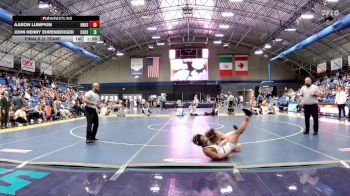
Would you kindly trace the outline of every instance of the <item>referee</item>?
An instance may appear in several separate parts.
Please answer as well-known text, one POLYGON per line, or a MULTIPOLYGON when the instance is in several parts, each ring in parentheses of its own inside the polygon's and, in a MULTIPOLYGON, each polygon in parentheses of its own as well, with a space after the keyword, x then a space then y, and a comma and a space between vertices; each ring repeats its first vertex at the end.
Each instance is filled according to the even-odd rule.
POLYGON ((313 127, 314 131, 313 135, 317 135, 318 133, 318 120, 319 116, 318 103, 318 99, 317 99, 320 95, 320 91, 318 87, 316 85, 312 84, 312 80, 310 77, 306 77, 305 80, 305 85, 301 88, 300 92, 301 98, 301 103, 304 107, 305 122, 306 128, 304 134, 309 134, 310 121, 310 117, 312 116, 314 121, 314 125, 313 127))
POLYGON ((99 110, 98 101, 99 103, 99 97, 98 92, 100 91, 100 87, 98 83, 94 83, 93 86, 92 90, 88 91, 85 95, 84 99, 85 107, 85 113, 87 121, 86 138, 86 143, 93 143, 93 141, 97 140, 96 137, 97 131, 99 124, 98 114, 99 110))

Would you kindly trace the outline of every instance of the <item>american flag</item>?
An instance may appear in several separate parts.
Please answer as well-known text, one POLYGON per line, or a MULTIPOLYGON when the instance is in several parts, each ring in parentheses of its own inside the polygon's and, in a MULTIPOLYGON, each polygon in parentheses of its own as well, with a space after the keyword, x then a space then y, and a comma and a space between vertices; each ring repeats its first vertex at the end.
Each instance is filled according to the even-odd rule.
POLYGON ((146 63, 148 71, 148 78, 156 78, 160 77, 160 67, 159 65, 160 57, 147 57, 146 59, 146 63))

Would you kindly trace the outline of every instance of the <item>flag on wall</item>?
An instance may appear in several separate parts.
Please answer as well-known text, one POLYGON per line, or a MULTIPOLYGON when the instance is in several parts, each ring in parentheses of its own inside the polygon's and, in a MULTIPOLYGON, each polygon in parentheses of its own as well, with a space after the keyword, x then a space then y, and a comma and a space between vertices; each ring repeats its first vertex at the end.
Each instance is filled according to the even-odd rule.
POLYGON ((220 56, 219 57, 219 62, 220 76, 223 77, 232 76, 233 74, 233 66, 232 55, 222 55, 220 56))
POLYGON ((317 73, 321 73, 326 72, 327 68, 327 63, 325 62, 323 63, 321 63, 317 65, 317 73))
POLYGON ((247 76, 248 74, 248 55, 237 55, 234 57, 235 61, 235 74, 239 76, 247 76))
POLYGON ((335 59, 332 59, 331 62, 331 70, 334 71, 332 70, 337 70, 342 68, 342 57, 339 58, 335 59))
POLYGON ((160 77, 160 65, 159 67, 160 61, 160 57, 147 57, 146 60, 147 69, 148 73, 148 78, 156 78, 160 77))
POLYGON ((143 75, 143 58, 131 58, 131 62, 130 65, 131 69, 131 73, 132 77, 139 78, 141 78, 143 75))

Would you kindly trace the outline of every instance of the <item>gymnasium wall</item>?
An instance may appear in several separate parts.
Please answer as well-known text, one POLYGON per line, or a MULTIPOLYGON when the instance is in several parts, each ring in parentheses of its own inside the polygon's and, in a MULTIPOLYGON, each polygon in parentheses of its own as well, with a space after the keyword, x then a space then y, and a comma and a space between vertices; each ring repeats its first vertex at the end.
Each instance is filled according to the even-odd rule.
MULTIPOLYGON (((159 49, 146 51, 135 50, 122 57, 116 57, 116 60, 111 59, 97 66, 92 70, 81 76, 78 80, 78 84, 90 84, 94 82, 107 83, 124 83, 147 82, 170 82, 170 71, 169 48, 163 47, 159 49), (145 76, 142 78, 132 78, 130 72, 130 57, 151 57, 154 56, 160 56, 160 68, 161 72, 159 78, 148 78, 145 76)), ((227 49, 220 47, 209 47, 209 81, 216 81, 258 81, 267 79, 267 59, 262 56, 258 56, 250 53, 252 51, 245 48, 227 49), (219 77, 219 60, 218 56, 222 54, 231 54, 235 55, 244 54, 250 54, 249 59, 249 76, 219 77)), ((278 62, 273 64, 272 69, 272 80, 294 80, 296 77, 295 72, 293 72, 290 66, 278 62)))

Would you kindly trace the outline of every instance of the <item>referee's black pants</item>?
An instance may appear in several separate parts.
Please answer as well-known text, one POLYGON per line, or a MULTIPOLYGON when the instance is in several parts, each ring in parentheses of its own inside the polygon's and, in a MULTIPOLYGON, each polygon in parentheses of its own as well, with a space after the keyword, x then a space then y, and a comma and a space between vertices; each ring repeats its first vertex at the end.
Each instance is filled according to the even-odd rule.
POLYGON ((85 107, 85 112, 87 121, 86 138, 88 140, 92 140, 96 139, 97 130, 99 125, 99 122, 98 115, 95 109, 89 107, 85 107))
POLYGON ((305 132, 309 133, 310 121, 310 117, 312 116, 314 121, 314 125, 313 128, 315 133, 318 133, 318 125, 319 111, 318 106, 317 104, 313 104, 311 105, 304 105, 304 109, 305 121, 306 128, 305 132))
POLYGON ((341 115, 343 112, 344 117, 346 117, 345 108, 345 104, 338 104, 337 107, 338 105, 339 117, 340 118, 343 116, 341 115))

